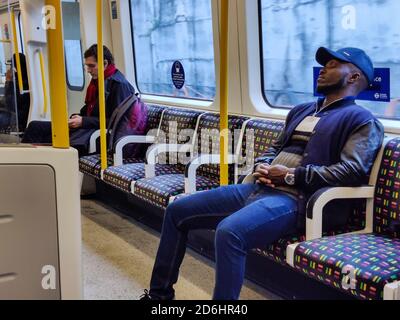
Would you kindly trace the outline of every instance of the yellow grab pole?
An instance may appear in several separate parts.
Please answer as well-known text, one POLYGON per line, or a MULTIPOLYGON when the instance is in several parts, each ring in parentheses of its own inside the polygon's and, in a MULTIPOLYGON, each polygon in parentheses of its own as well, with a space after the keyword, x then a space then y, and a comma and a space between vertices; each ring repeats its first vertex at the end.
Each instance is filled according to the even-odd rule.
POLYGON ((101 160, 101 169, 103 170, 107 169, 107 148, 106 125, 106 113, 105 106, 104 69, 104 65, 103 34, 103 0, 97 0, 97 37, 98 55, 97 59, 98 63, 98 72, 99 102, 100 118, 100 122, 101 160))
POLYGON ((221 0, 221 21, 220 44, 220 88, 221 94, 220 117, 220 146, 221 150, 220 179, 221 186, 227 185, 229 184, 228 147, 229 141, 228 118, 228 26, 229 20, 228 16, 229 12, 229 0, 221 0))
POLYGON ((44 102, 43 111, 44 116, 47 114, 48 110, 48 102, 47 87, 46 76, 45 72, 44 61, 43 52, 40 50, 38 50, 39 57, 40 63, 41 72, 42 82, 42 86, 44 102))
POLYGON ((15 19, 15 15, 14 8, 11 9, 11 14, 10 14, 12 30, 13 42, 15 57, 17 70, 17 74, 19 89, 20 94, 24 91, 22 78, 21 67, 21 63, 19 54, 19 50, 17 32, 16 24, 15 19))
POLYGON ((53 147, 66 149, 69 148, 69 138, 68 117, 67 98, 66 73, 65 63, 62 16, 61 0, 46 0, 46 6, 52 6, 55 10, 55 28, 47 28, 48 59, 50 92, 51 110, 53 142, 53 147))

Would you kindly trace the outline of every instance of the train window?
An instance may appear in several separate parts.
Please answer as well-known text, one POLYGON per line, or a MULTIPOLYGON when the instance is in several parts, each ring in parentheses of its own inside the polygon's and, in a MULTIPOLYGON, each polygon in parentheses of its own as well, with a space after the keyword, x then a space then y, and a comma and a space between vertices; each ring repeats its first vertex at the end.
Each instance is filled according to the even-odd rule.
POLYGON ((400 21, 397 17, 398 7, 398 0, 356 0, 307 1, 297 0, 289 1, 285 0, 277 1, 259 0, 262 35, 261 39, 262 55, 263 92, 266 100, 272 107, 292 106, 313 99, 313 67, 318 66, 315 60, 315 51, 321 46, 337 49, 345 47, 359 47, 366 51, 373 60, 375 67, 390 68, 391 78, 391 92, 392 102, 379 102, 359 101, 359 103, 369 109, 377 116, 400 119, 400 87, 394 82, 400 78, 400 61, 398 52, 400 51, 400 21))
POLYGON ((64 39, 65 55, 68 87, 72 90, 77 91, 82 91, 84 88, 85 82, 82 50, 80 28, 80 13, 79 2, 73 1, 67 1, 63 0, 62 6, 64 31, 64 39))
POLYGON ((204 100, 214 100, 216 87, 214 58, 212 17, 211 0, 201 0, 191 1, 187 0, 165 1, 157 0, 153 1, 131 0, 131 10, 137 85, 141 93, 204 100))
MULTIPOLYGON (((2 28, 0 28, 0 40, 1 38, 0 45, 0 77, 1 75, 0 81, 0 85, 4 84, 7 68, 7 61, 9 65, 10 63, 11 47, 11 43, 6 42, 10 39, 4 34, 7 32, 3 32, 3 30, 8 28, 8 24, 4 24, 2 28)), ((1 89, 0 92, 1 94, 1 89)))
POLYGON ((13 50, 11 39, 10 20, 10 16, 8 10, 1 10, 0 13, 0 143, 16 142, 9 133, 18 131, 17 124, 17 116, 15 100, 15 82, 13 77, 14 75, 12 64, 13 50))

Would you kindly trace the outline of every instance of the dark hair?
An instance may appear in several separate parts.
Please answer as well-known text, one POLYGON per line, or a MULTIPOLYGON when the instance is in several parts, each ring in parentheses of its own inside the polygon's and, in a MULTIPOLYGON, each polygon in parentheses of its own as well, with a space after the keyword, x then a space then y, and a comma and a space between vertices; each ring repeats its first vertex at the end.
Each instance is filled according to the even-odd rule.
MULTIPOLYGON (((96 60, 97 61, 98 52, 97 48, 98 50, 97 44, 93 44, 84 54, 84 58, 86 59, 90 57, 94 57, 96 60)), ((107 60, 108 64, 114 64, 114 58, 110 50, 105 46, 103 46, 104 54, 104 60, 107 60)))

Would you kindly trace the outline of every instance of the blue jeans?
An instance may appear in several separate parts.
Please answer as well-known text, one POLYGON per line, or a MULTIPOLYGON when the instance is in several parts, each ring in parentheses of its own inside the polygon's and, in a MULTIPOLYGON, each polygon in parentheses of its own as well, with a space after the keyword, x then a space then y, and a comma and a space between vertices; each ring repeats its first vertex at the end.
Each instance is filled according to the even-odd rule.
POLYGON ((296 230, 297 202, 295 197, 286 193, 264 186, 252 184, 244 185, 233 185, 199 193, 185 197, 172 203, 166 210, 160 243, 152 275, 150 287, 150 295, 155 298, 168 300, 173 299, 175 294, 173 286, 178 280, 179 269, 185 255, 188 231, 198 229, 216 229, 215 243, 216 255, 216 281, 214 293, 214 300, 238 300, 244 279, 246 255, 253 248, 271 243, 296 230))

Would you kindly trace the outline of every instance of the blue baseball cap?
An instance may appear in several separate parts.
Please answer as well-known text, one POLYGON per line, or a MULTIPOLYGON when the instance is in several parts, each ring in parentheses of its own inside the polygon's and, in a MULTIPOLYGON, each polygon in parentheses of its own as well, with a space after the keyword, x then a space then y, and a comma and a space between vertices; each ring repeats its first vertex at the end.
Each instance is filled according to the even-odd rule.
POLYGON ((351 63, 357 67, 363 72, 367 79, 370 85, 373 83, 374 75, 374 67, 372 62, 370 58, 363 50, 356 48, 344 48, 334 51, 324 47, 320 47, 317 51, 316 56, 316 61, 320 64, 324 66, 332 59, 336 59, 344 62, 351 63))

